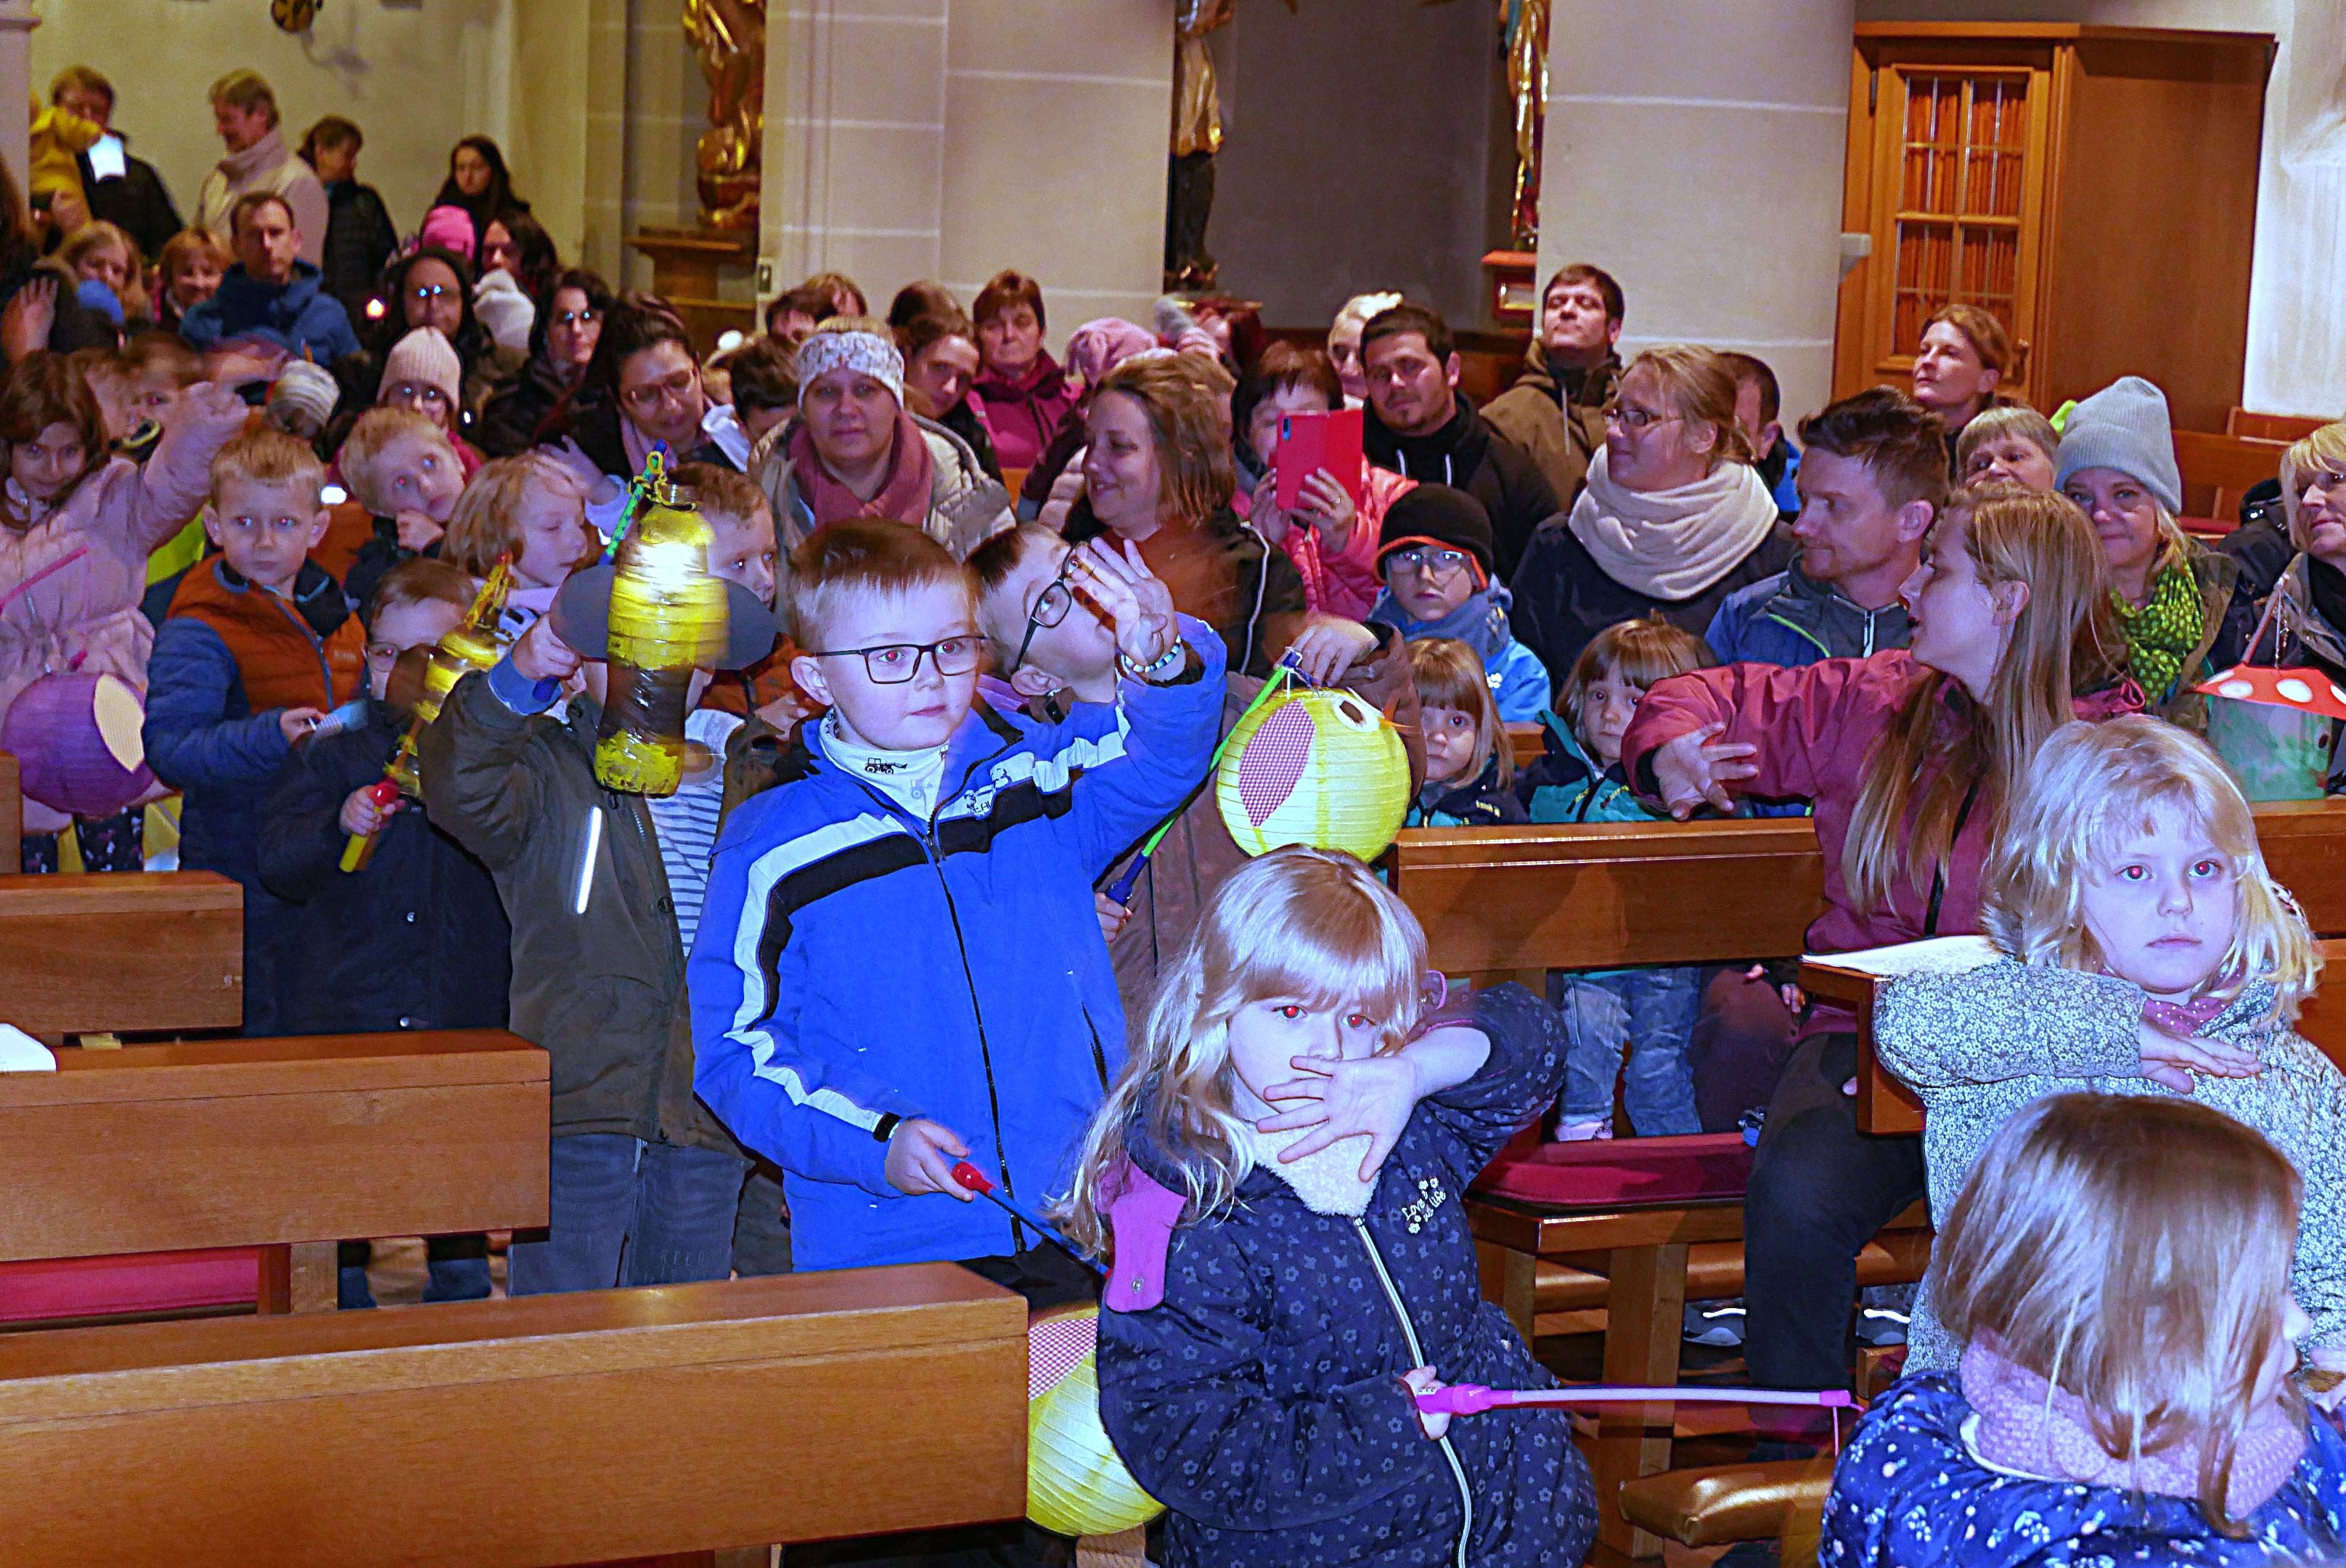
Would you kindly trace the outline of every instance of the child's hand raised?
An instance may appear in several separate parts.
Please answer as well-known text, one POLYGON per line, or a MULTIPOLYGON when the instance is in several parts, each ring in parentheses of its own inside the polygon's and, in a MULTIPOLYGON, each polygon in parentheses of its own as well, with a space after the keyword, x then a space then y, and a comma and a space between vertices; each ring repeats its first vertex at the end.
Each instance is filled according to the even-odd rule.
POLYGON ((1360 623, 1330 616, 1313 615, 1286 651, 1298 658, 1300 669, 1306 678, 1319 685, 1333 684, 1360 661, 1374 652, 1378 645, 1377 634, 1360 623))
POLYGON ((1178 638, 1178 626, 1171 592, 1155 576, 1134 545, 1125 542, 1120 555, 1103 535, 1076 548, 1071 558, 1079 589, 1113 624, 1119 653, 1133 665, 1146 667, 1160 660, 1178 638))
POLYGON ((1427 1087, 1416 1064, 1404 1054, 1341 1059, 1299 1055, 1290 1063, 1303 1077, 1270 1086, 1262 1096, 1274 1104, 1297 1103, 1256 1124, 1259 1131, 1271 1133, 1308 1127, 1316 1129, 1279 1153, 1281 1164, 1301 1159, 1350 1137, 1366 1135, 1370 1140, 1358 1174, 1362 1182, 1372 1181, 1392 1149, 1427 1087))
POLYGON ((944 1193, 964 1202, 974 1201, 975 1194, 955 1183, 951 1173, 955 1161, 968 1156, 968 1146, 949 1128, 928 1118, 915 1118, 901 1123, 890 1138, 883 1169, 890 1183, 909 1196, 944 1193))
POLYGON ((2192 1074, 2233 1078, 2255 1076, 2265 1071, 2265 1064, 2251 1053, 2223 1042, 2197 1036, 2186 1039, 2170 1034, 2145 1020, 2139 1027, 2140 1075, 2186 1095, 2192 1093, 2192 1074))
POLYGON ((1725 784, 1755 777, 1758 768, 1745 759, 1756 755, 1759 748, 1749 743, 1716 741, 1727 726, 1714 722, 1680 736, 1655 749, 1650 756, 1659 799, 1675 819, 1683 820, 1706 802, 1723 812, 1732 812, 1735 803, 1725 784))
MULTIPOLYGON (((1402 1380, 1413 1400, 1418 1396, 1440 1391, 1446 1386, 1431 1367, 1418 1367, 1403 1374, 1402 1380)), ((1428 1440, 1438 1440, 1443 1437, 1452 1418, 1448 1413, 1429 1413, 1420 1409, 1415 1414, 1428 1440)))
POLYGON ((534 622, 515 645, 509 656, 517 673, 533 681, 566 679, 581 667, 581 657, 556 633, 552 616, 546 616, 534 622))

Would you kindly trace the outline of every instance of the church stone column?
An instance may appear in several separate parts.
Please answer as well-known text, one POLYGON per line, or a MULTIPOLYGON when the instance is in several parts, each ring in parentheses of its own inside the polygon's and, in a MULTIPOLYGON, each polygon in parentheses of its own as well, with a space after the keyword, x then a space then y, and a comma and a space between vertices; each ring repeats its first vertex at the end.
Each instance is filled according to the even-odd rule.
POLYGON ((1658 343, 1687 342, 1749 352, 1770 362, 1781 382, 1787 424, 1830 399, 1853 0, 1555 0, 1550 34, 1550 93, 1545 127, 1539 279, 1571 261, 1594 262, 1619 279, 1627 301, 1622 355, 1658 343))
MULTIPOLYGON (((32 90, 30 35, 40 20, 33 15, 31 0, 0 0, 0 103, 26 104, 32 90)), ((29 127, 26 121, 13 116, 0 116, 0 155, 21 192, 27 190, 29 127)))

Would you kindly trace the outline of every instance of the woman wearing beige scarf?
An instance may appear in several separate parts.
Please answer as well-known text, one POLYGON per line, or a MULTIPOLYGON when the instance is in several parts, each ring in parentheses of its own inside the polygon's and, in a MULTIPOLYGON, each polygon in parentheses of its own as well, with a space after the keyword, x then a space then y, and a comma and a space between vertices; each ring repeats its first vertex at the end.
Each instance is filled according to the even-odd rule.
POLYGON ((1516 572, 1515 632, 1554 670, 1570 668, 1586 643, 1606 626, 1656 613, 1700 636, 1720 601, 1736 589, 1781 569, 1793 548, 1735 418, 1735 377, 1721 357, 1706 349, 1673 345, 1642 351, 1624 370, 1606 413, 1606 443, 1592 460, 1586 486, 1568 516, 1542 526, 1516 572))

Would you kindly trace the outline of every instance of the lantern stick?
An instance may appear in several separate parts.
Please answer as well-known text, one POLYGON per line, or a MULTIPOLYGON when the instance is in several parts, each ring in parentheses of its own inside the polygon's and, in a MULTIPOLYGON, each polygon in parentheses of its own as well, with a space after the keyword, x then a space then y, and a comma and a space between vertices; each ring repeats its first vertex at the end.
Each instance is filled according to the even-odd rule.
POLYGON ((1567 1406, 1625 1403, 1701 1403, 1812 1407, 1839 1410, 1857 1408, 1853 1397, 1847 1390, 1781 1390, 1739 1388, 1632 1387, 1599 1385, 1530 1390, 1498 1390, 1477 1384, 1459 1384, 1415 1396, 1420 1411, 1426 1414, 1477 1414, 1494 1408, 1555 1405, 1567 1406))
POLYGON ((1031 1227, 1096 1273, 1106 1274, 1101 1265, 1083 1254, 1056 1230, 1002 1193, 994 1183, 978 1167, 967 1159, 954 1164, 951 1173, 957 1185, 993 1202, 1014 1218, 1031 1227))

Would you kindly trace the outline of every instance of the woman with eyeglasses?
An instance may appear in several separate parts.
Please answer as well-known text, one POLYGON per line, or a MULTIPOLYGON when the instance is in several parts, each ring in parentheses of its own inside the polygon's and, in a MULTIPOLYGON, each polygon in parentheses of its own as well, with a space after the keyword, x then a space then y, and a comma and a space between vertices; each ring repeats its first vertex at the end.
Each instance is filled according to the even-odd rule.
POLYGON ((562 271, 540 302, 531 329, 528 358, 516 375, 490 396, 476 424, 475 440, 492 456, 515 455, 536 444, 541 428, 565 395, 580 383, 613 303, 613 293, 597 273, 584 268, 562 271))
POLYGON ((368 345, 380 363, 386 363, 394 346, 413 331, 428 326, 438 330, 454 351, 461 366, 459 419, 467 426, 495 387, 521 366, 521 355, 498 350, 475 315, 473 302, 474 270, 463 257, 437 246, 425 246, 393 262, 384 274, 382 314, 374 321, 368 345))
MULTIPOLYGON (((2270 592, 2280 601, 2259 603, 2259 616, 2268 616, 2246 662, 2314 667, 2346 687, 2346 421, 2324 425, 2290 445, 2282 455, 2279 479, 2287 545, 2293 548, 2270 592)), ((2327 787, 2333 793, 2346 793, 2346 755, 2334 748, 2327 787)), ((2264 581, 2273 582, 2272 569, 2259 553, 2264 581)), ((2228 551, 2248 542, 2238 536, 2224 543, 2228 551)), ((2241 536, 2265 529, 2258 524, 2239 530, 2241 536)))
POLYGON ((484 461, 484 454, 464 437, 461 417, 461 361, 444 334, 433 326, 416 327, 399 341, 386 360, 378 390, 377 405, 406 409, 423 414, 446 434, 457 455, 463 479, 468 482, 484 461))
POLYGON ((1606 626, 1658 615, 1699 637, 1720 604, 1732 592, 1785 568, 1795 548, 1736 418, 1737 383, 1733 369, 1713 351, 1687 345, 1645 350, 1622 372, 1606 412, 1606 443, 1592 457, 1585 487, 1568 515, 1541 525, 1525 552, 1514 578, 1513 627, 1550 670, 1570 669, 1587 643, 1606 626))
POLYGON ((729 405, 713 402, 708 396, 688 328, 666 300, 648 292, 629 290, 618 296, 603 320, 583 373, 544 421, 538 443, 562 460, 589 488, 589 519, 607 535, 616 521, 627 482, 641 471, 654 445, 665 444, 668 473, 687 463, 705 463, 745 472, 751 445, 729 405))
POLYGON ((859 316, 825 321, 798 349, 799 403, 797 415, 760 446, 750 471, 770 503, 784 558, 820 528, 852 518, 881 516, 920 529, 963 560, 987 537, 1012 525, 1010 499, 1003 485, 988 477, 968 444, 941 424, 905 407, 905 367, 902 353, 882 322, 859 316))

